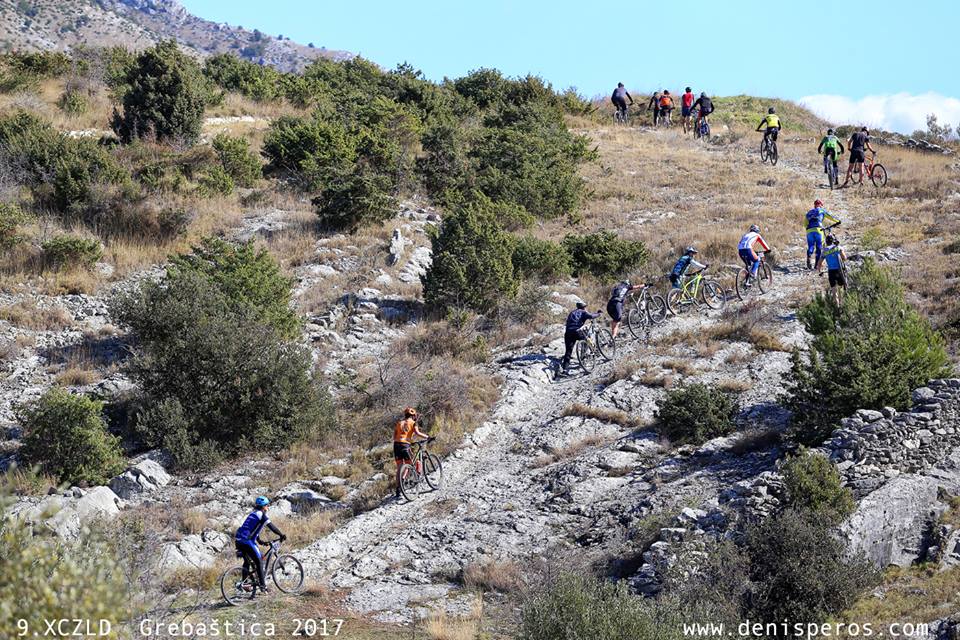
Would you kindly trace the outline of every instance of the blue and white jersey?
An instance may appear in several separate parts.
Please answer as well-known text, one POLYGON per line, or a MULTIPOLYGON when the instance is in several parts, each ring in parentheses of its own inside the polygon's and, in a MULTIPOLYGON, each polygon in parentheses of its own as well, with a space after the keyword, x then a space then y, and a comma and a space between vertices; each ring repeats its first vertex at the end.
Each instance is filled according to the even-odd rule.
POLYGON ((256 509, 246 517, 245 521, 237 531, 235 537, 237 542, 246 542, 255 541, 263 528, 270 522, 269 518, 265 512, 259 509, 256 509))

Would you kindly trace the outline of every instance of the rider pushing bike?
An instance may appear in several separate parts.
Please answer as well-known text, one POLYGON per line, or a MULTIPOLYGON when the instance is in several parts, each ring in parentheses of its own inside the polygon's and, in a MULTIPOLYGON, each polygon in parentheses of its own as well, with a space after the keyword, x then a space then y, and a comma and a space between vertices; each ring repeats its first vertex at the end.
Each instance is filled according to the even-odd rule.
MULTIPOLYGON (((405 463, 413 464, 412 446, 413 437, 428 438, 429 435, 421 431, 417 422, 418 413, 415 408, 407 407, 404 411, 404 418, 396 423, 394 430, 394 441, 393 445, 395 461, 398 471, 397 480, 396 497, 400 498, 401 494, 399 468, 405 463)), ((419 460, 417 466, 417 472, 421 472, 419 460)))
POLYGON ((680 257, 674 266, 670 274, 670 280, 674 289, 681 289, 687 272, 691 267, 703 270, 707 268, 707 264, 700 263, 693 258, 698 252, 694 247, 690 246, 685 249, 684 255, 680 257))
POLYGON ((569 368, 574 348, 577 342, 586 338, 582 328, 585 323, 600 316, 602 312, 591 313, 586 310, 587 306, 585 302, 580 301, 576 303, 576 309, 569 314, 566 320, 564 337, 565 351, 561 364, 563 375, 569 375, 569 368))
POLYGON ((821 200, 817 199, 814 203, 814 207, 805 214, 806 224, 807 254, 806 262, 808 270, 812 269, 821 270, 821 264, 824 246, 825 236, 824 221, 828 221, 833 226, 839 225, 841 221, 824 208, 821 200), (811 261, 815 253, 816 259, 812 266, 811 261))

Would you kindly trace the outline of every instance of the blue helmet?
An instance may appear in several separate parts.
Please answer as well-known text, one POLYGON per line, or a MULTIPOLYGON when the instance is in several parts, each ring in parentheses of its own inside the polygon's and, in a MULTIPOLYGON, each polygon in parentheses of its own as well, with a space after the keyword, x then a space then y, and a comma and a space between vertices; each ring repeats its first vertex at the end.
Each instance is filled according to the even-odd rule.
POLYGON ((255 501, 256 507, 262 507, 268 505, 270 502, 268 498, 264 496, 258 496, 255 501))

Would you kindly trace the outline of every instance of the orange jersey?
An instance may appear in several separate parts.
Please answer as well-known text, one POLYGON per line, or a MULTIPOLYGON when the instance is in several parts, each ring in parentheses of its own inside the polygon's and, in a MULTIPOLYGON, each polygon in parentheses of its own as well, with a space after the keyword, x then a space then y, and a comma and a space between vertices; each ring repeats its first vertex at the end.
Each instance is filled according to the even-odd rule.
POLYGON ((399 421, 396 423, 394 433, 394 443, 411 443, 414 435, 415 434, 416 424, 415 420, 408 418, 399 421))

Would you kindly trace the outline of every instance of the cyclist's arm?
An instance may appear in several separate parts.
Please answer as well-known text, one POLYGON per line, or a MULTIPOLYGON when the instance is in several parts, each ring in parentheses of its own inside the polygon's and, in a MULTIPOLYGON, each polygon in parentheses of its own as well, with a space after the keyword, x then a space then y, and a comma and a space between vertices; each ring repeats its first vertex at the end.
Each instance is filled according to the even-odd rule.
POLYGON ((586 314, 590 319, 594 319, 602 315, 602 312, 599 311, 595 313, 586 312, 586 314))
POLYGON ((842 143, 838 139, 839 153, 839 154, 843 154, 845 151, 845 149, 842 143))
POLYGON ((761 121, 756 129, 757 132, 761 131, 761 130, 766 122, 766 120, 765 118, 761 120, 761 121))
POLYGON ((266 524, 267 528, 268 528, 282 540, 286 540, 286 536, 274 525, 272 521, 266 524))
POLYGON ((871 145, 869 141, 868 140, 865 144, 866 148, 867 149, 871 151, 871 152, 875 154, 877 153, 876 151, 871 145))
POLYGON ((762 247, 764 251, 769 251, 770 249, 766 242, 765 241, 762 237, 758 235, 756 240, 758 244, 762 247))
POLYGON ((415 425, 415 435, 422 438, 429 438, 429 434, 425 433, 424 432, 420 430, 419 425, 415 425))
POLYGON ((691 259, 690 264, 691 267, 699 268, 700 270, 705 269, 707 265, 699 262, 693 259, 691 259))
POLYGON ((824 219, 834 224, 835 225, 840 223, 840 220, 828 212, 824 214, 824 219))
POLYGON ((823 149, 826 139, 823 139, 819 145, 817 150, 818 152, 819 153, 823 153, 823 149))
POLYGON ((631 106, 632 105, 634 101, 632 97, 629 93, 630 92, 625 92, 625 94, 630 101, 631 106))

